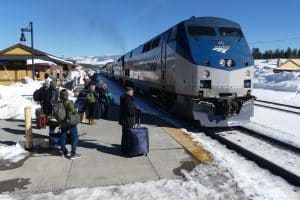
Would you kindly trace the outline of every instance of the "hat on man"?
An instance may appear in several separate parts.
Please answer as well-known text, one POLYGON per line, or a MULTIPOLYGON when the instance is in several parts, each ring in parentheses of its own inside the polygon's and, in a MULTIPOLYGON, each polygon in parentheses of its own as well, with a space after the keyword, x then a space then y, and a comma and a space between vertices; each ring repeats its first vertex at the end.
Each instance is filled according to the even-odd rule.
POLYGON ((125 90, 125 92, 133 91, 134 89, 131 87, 126 87, 125 90))

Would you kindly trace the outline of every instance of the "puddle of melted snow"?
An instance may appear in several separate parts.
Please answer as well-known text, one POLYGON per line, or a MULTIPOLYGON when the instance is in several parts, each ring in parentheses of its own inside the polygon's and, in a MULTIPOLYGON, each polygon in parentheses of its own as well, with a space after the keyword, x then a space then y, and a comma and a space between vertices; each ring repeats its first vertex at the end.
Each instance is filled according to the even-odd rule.
POLYGON ((28 186, 31 182, 30 183, 30 178, 14 178, 16 179, 11 179, 3 181, 0 181, 0 186, 1 184, 0 190, 0 194, 3 193, 9 193, 13 192, 27 189, 27 184, 28 186))

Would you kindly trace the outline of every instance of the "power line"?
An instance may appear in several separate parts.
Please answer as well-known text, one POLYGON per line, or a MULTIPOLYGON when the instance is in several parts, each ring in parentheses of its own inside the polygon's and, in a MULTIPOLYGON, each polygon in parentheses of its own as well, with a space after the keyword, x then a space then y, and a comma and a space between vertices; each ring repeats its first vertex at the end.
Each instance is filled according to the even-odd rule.
POLYGON ((248 43, 253 45, 254 44, 264 44, 268 43, 281 42, 285 42, 293 40, 300 40, 300 37, 294 37, 292 38, 284 39, 270 40, 259 41, 249 42, 248 43))

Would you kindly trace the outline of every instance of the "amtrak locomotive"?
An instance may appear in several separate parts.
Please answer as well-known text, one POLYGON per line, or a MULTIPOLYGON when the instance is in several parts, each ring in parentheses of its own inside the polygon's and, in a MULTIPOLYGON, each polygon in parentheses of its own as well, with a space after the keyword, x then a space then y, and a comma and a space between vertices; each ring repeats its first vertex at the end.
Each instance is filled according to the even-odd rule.
POLYGON ((105 66, 101 71, 119 81, 135 88, 140 92, 149 93, 161 97, 171 109, 179 115, 191 118, 200 121, 201 125, 208 127, 235 126, 249 122, 250 118, 253 114, 253 96, 250 94, 253 86, 253 69, 254 61, 247 43, 239 24, 226 19, 213 17, 193 17, 189 19, 181 22, 124 55, 113 63, 105 66))

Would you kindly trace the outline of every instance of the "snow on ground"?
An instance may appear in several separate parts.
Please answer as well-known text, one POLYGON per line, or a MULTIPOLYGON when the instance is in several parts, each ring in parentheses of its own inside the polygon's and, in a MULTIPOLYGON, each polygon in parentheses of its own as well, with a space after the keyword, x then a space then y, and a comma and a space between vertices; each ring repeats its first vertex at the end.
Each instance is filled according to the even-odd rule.
POLYGON ((244 191, 247 196, 251 197, 251 199, 276 199, 280 200, 287 199, 300 199, 300 192, 299 188, 294 187, 289 184, 279 177, 272 175, 270 172, 259 167, 254 163, 245 159, 237 154, 228 149, 216 141, 211 139, 203 134, 189 132, 183 129, 183 131, 189 134, 205 148, 208 151, 212 154, 217 164, 221 165, 223 167, 227 168, 240 188, 244 191))
POLYGON ((300 92, 294 92, 280 91, 264 89, 259 89, 255 88, 252 94, 257 97, 258 100, 262 100, 279 103, 285 104, 289 105, 300 106, 300 92))
POLYGON ((0 163, 2 159, 3 160, 7 160, 5 161, 16 163, 28 156, 29 154, 28 152, 24 150, 24 149, 20 143, 16 143, 16 145, 6 146, 0 146, 0 163))
MULTIPOLYGON (((41 81, 34 81, 27 77, 25 83, 16 83, 12 85, 8 86, 6 86, 0 85, 0 120, 3 119, 24 119, 24 108, 27 107, 31 107, 32 109, 32 117, 34 120, 35 116, 35 110, 40 107, 39 103, 36 102, 29 98, 31 98, 35 90, 40 88, 41 87, 43 82, 41 81)), ((75 102, 76 98, 75 99, 74 94, 72 91, 68 90, 69 95, 69 99, 75 102)), ((60 87, 59 89, 65 89, 61 87, 60 87)))
POLYGON ((28 83, 17 83, 10 86, 4 86, 0 85, 0 119, 9 119, 13 118, 18 119, 24 119, 24 108, 27 107, 32 107, 32 116, 34 117, 35 108, 39 107, 40 106, 36 103, 30 100, 25 98, 24 95, 32 95, 35 90, 41 87, 41 82, 37 81, 34 81, 30 79, 26 79, 28 83))
POLYGON ((250 129, 254 128, 262 130, 261 132, 270 136, 281 140, 300 147, 300 131, 299 133, 300 127, 300 115, 295 114, 263 107, 258 106, 254 106, 254 115, 251 119, 251 123, 246 126, 250 128, 250 129), (280 132, 280 137, 278 137, 278 132, 280 132))
MULTIPOLYGON (((257 97, 258 99, 293 105, 300 105, 300 72, 291 72, 273 73, 273 69, 277 67, 278 59, 271 59, 269 60, 255 60, 254 85, 253 95, 257 97)), ((279 63, 283 63, 287 59, 280 59, 279 63)))

